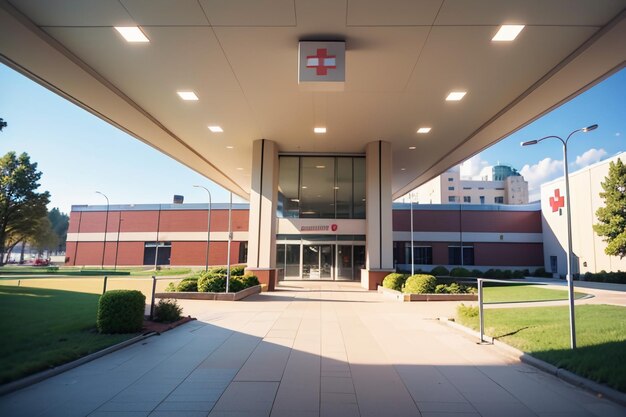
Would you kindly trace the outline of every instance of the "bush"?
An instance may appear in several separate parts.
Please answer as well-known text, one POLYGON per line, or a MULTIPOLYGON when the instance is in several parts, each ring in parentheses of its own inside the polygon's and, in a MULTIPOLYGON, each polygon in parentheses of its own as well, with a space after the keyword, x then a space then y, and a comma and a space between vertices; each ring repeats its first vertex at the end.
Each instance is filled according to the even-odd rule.
POLYGON ((446 294, 448 293, 447 288, 448 287, 444 284, 438 284, 435 288, 434 294, 446 294))
POLYGON ((470 277, 472 276, 472 272, 465 268, 461 267, 456 267, 451 270, 450 271, 450 276, 457 277, 470 277))
POLYGON ((208 273, 203 273, 198 281, 197 286, 199 292, 225 292, 226 280, 226 276, 212 273, 210 270, 208 273))
POLYGON ((165 292, 176 292, 177 288, 176 284, 173 283, 175 282, 170 282, 166 288, 165 287, 165 292))
POLYGON ((460 286, 456 283, 454 282, 450 284, 449 283, 447 290, 448 293, 451 294, 460 294, 465 293, 464 288, 460 286))
POLYGON ((477 306, 466 306, 462 303, 460 305, 457 309, 457 313, 459 317, 465 317, 469 318, 478 317, 479 313, 479 310, 477 306))
POLYGON ((603 270, 598 273, 593 273, 587 272, 584 276, 585 281, 599 282, 612 283, 626 284, 626 272, 619 271, 615 272, 607 272, 603 270))
POLYGON ((158 322, 162 322, 169 323, 177 321, 181 318, 182 314, 182 308, 177 304, 176 300, 165 299, 161 299, 155 307, 154 314, 154 320, 158 322))
POLYGON ((442 266, 437 266, 431 270, 430 274, 436 276, 449 276, 449 272, 448 269, 442 266))
POLYGON ((386 276, 383 281, 382 284, 383 287, 398 291, 402 291, 402 287, 403 287, 406 281, 408 276, 403 274, 397 273, 391 273, 386 276))
POLYGON ((532 275, 536 277, 546 277, 550 278, 552 277, 552 273, 546 272, 547 271, 543 268, 537 268, 533 273, 532 275))
POLYGON ((253 286, 260 285, 260 283, 257 276, 252 274, 247 274, 239 278, 243 283, 244 284, 244 288, 248 288, 253 286))
POLYGON ((103 294, 99 300, 96 324, 100 333, 135 333, 141 330, 143 323, 145 303, 145 297, 140 291, 132 290, 111 290, 103 294))
POLYGON ((195 277, 189 277, 191 278, 186 278, 181 281, 176 288, 177 293, 178 292, 197 292, 198 290, 198 282, 199 278, 195 277))
POLYGON ((475 269, 471 271, 473 277, 474 277, 478 278, 483 277, 483 272, 479 270, 475 269))
POLYGON ((407 278, 406 282, 402 291, 405 293, 416 294, 426 294, 431 293, 435 290, 436 282, 436 278, 432 275, 420 274, 416 274, 411 276, 407 278))
POLYGON ((208 272, 204 272, 203 274, 210 273, 208 274, 226 275, 227 273, 227 268, 225 267, 215 267, 210 269, 209 268, 208 272))
POLYGON ((239 265, 231 267, 231 276, 243 276, 245 272, 245 268, 247 268, 243 265, 239 265))

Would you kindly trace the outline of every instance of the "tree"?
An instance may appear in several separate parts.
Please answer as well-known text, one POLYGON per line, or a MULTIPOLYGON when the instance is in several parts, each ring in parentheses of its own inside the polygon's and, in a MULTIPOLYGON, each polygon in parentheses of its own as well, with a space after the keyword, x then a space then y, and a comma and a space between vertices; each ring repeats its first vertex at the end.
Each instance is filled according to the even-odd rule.
MULTIPOLYGON (((4 254, 8 238, 13 244, 18 238, 25 239, 31 237, 42 218, 47 216, 47 210, 46 206, 49 202, 50 195, 47 191, 36 193, 42 173, 37 171, 37 163, 31 163, 28 154, 24 153, 18 156, 13 152, 9 152, 0 158, 0 254, 4 254)), ((0 265, 4 265, 4 257, 0 255, 0 265)))
POLYGON ((53 208, 48 214, 48 218, 50 221, 52 228, 58 239, 57 246, 53 249, 60 251, 65 251, 66 247, 67 232, 69 225, 69 217, 67 214, 63 213, 57 208, 53 208))
POLYGON ((604 191, 599 194, 604 200, 605 206, 598 209, 596 213, 599 223, 593 225, 595 232, 600 236, 605 237, 604 241, 608 243, 605 249, 605 254, 615 256, 619 255, 622 259, 626 254, 626 167, 619 158, 615 163, 610 163, 608 175, 601 184, 604 191))

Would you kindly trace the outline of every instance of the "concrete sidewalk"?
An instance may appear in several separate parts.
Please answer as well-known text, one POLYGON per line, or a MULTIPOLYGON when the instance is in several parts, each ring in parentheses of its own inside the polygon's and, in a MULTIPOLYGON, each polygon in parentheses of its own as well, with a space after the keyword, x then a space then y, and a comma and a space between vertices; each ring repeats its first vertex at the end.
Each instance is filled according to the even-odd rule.
POLYGON ((430 416, 435 417, 498 416, 573 416, 625 416, 626 409, 571 386, 558 379, 502 355, 494 346, 482 345, 430 318, 447 314, 457 303, 406 303, 386 302, 378 293, 362 291, 356 283, 286 283, 279 292, 260 294, 242 302, 184 301, 185 313, 194 315, 198 320, 35 385, 0 398, 0 416, 240 416, 430 416))

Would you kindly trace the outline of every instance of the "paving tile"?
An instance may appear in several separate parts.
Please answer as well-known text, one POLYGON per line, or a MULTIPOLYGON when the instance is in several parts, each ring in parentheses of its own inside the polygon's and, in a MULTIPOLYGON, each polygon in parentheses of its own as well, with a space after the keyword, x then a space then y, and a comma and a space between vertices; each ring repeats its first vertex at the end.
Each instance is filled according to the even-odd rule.
POLYGON ((472 405, 467 402, 418 402, 417 404, 419 409, 422 413, 426 413, 430 412, 435 413, 476 413, 476 409, 472 405))
POLYGON ((120 402, 110 401, 104 404, 97 409, 97 411, 147 411, 149 412, 153 410, 159 405, 160 401, 156 400, 157 401, 131 402, 120 402))
POLYGON ((333 377, 321 376, 321 392, 344 393, 354 393, 354 387, 353 383, 352 378, 338 377, 333 377))
POLYGON ((130 411, 126 412, 120 411, 122 412, 106 411, 97 411, 90 414, 89 413, 89 417, 147 417, 149 414, 149 412, 136 412, 130 411))
POLYGON ((204 411, 155 411, 148 415, 151 417, 206 417, 208 412, 204 411))
POLYGON ((158 405, 155 411, 204 411, 206 415, 214 406, 216 402, 210 401, 190 401, 178 402, 164 401, 158 405))
POLYGON ((216 415, 223 412, 254 412, 269 415, 279 384, 276 382, 232 382, 217 402, 210 415, 216 415))

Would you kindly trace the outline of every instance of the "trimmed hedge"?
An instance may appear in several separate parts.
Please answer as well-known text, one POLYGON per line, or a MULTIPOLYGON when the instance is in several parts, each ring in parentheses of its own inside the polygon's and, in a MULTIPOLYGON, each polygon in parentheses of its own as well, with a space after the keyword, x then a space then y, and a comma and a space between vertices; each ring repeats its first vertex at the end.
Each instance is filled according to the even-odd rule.
POLYGON ((613 272, 607 272, 602 270, 598 273, 594 273, 588 272, 584 274, 584 280, 587 281, 598 282, 611 283, 626 284, 626 272, 621 271, 613 272))
POLYGON ((242 265, 239 265, 231 267, 231 276, 242 276, 244 275, 246 266, 242 265))
POLYGON ((474 274, 469 270, 465 268, 461 267, 456 267, 452 269, 451 269, 449 274, 453 277, 472 277, 474 274))
POLYGON ((433 275, 420 274, 416 274, 411 276, 407 278, 406 282, 402 291, 403 293, 416 294, 425 294, 434 293, 437 281, 433 275))
POLYGON ((431 270, 430 274, 436 276, 449 276, 449 272, 448 269, 442 266, 437 266, 431 270))
POLYGON ((391 289, 398 291, 402 291, 402 287, 403 287, 408 277, 408 275, 397 273, 391 273, 386 276, 383 281, 382 284, 383 287, 391 289))
POLYGON ((145 303, 145 297, 140 291, 132 290, 111 290, 103 294, 99 300, 96 325, 100 333, 133 333, 138 332, 142 329, 143 323, 145 303))
MULTIPOLYGON (((226 275, 214 274, 210 273, 203 274, 198 281, 198 292, 226 292, 226 275)), ((238 276, 231 276, 229 284, 229 292, 238 292, 252 286, 259 285, 258 278, 254 275, 248 274, 250 275, 238 276)))

